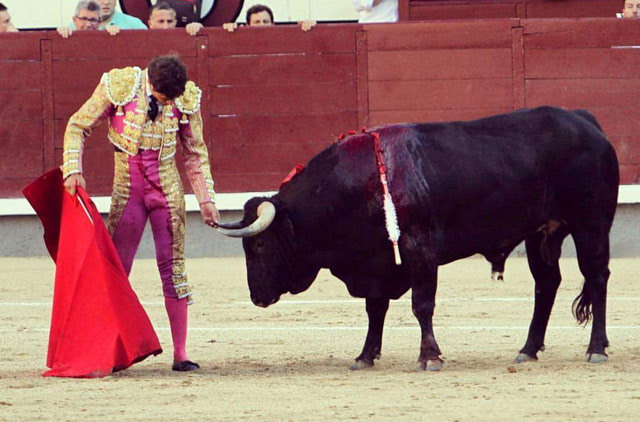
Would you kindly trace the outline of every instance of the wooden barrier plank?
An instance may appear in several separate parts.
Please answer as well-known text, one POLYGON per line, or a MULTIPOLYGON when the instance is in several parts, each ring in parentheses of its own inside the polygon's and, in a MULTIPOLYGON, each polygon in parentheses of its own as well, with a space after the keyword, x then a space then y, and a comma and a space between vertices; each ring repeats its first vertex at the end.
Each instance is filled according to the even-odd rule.
MULTIPOLYGON (((630 109, 617 107, 589 107, 589 110, 596 118, 606 134, 610 137, 617 137, 623 135, 631 135, 640 134, 640 119, 638 119, 630 109)), ((638 145, 640 149, 640 142, 638 145)))
POLYGON ((511 77, 512 52, 511 48, 506 49, 466 49, 446 50, 442 49, 418 51, 414 50, 394 51, 375 51, 369 52, 369 80, 414 80, 447 79, 496 78, 511 77))
MULTIPOLYGON (((3 33, 0 39, 0 62, 7 61, 24 61, 28 60, 41 61, 40 48, 40 40, 46 37, 48 33, 41 31, 35 32, 3 33)), ((2 74, 4 79, 5 74, 2 74)))
POLYGON ((221 87, 210 87, 212 101, 209 108, 212 115, 267 114, 298 114, 302 109, 305 113, 314 114, 341 111, 357 111, 356 89, 353 83, 315 83, 309 84, 237 86, 221 87))
POLYGON ((15 121, 11 119, 0 119, 0 146, 2 144, 4 153, 0 155, 0 178, 24 178, 35 177, 41 174, 43 166, 42 141, 43 137, 44 125, 42 119, 32 120, 21 120, 15 121))
MULTIPOLYGON (((114 163, 113 150, 113 146, 107 146, 96 148, 86 147, 83 153, 83 173, 87 183, 87 189, 90 195, 95 196, 110 196, 112 187, 114 163)), ((61 165, 63 152, 62 148, 56 148, 54 153, 56 161, 56 166, 61 165)))
POLYGON ((216 174, 225 173, 249 173, 257 171, 271 173, 280 172, 285 175, 297 164, 304 164, 319 152, 323 150, 328 146, 312 142, 281 142, 277 148, 260 145, 214 144, 211 148, 210 154, 214 160, 214 166, 216 174), (281 153, 286 150, 286 154, 281 153))
POLYGON ((21 120, 5 119, 0 119, 0 139, 2 139, 0 145, 3 145, 4 154, 10 155, 9 150, 4 148, 8 139, 21 139, 30 144, 37 141, 42 141, 44 130, 44 124, 42 119, 21 120))
POLYGON ((631 134, 627 135, 607 135, 614 146, 619 162, 623 164, 635 164, 640 163, 640 134, 631 134))
POLYGON ((236 192, 261 192, 278 190, 281 182, 288 173, 288 172, 274 172, 270 173, 264 172, 238 173, 220 173, 214 174, 215 190, 217 193, 236 192))
MULTIPOLYGON (((0 178, 34 178, 42 174, 43 164, 44 158, 42 152, 42 139, 33 138, 33 136, 29 135, 25 137, 20 136, 4 137, 0 135, 0 139, 5 153, 0 156, 0 178)), ((41 128, 42 122, 38 121, 31 122, 25 121, 20 125, 24 133, 31 130, 26 123, 31 123, 33 126, 41 128)))
POLYGON ((205 28, 203 32, 209 36, 209 55, 219 57, 223 56, 276 54, 291 53, 315 53, 319 51, 324 53, 355 52, 355 32, 361 27, 356 24, 323 24, 315 27, 312 31, 306 32, 302 31, 298 25, 277 25, 273 27, 240 27, 235 32, 230 33, 220 28, 205 28))
POLYGON ((623 1, 617 0, 579 0, 565 1, 530 1, 526 2, 526 18, 568 18, 573 17, 577 18, 592 17, 615 17, 615 14, 621 10, 623 5, 623 1))
POLYGON ((35 177, 17 178, 9 177, 7 178, 0 178, 0 198, 23 198, 21 190, 25 187, 35 179, 35 177))
POLYGON ((439 2, 435 4, 428 4, 431 2, 412 2, 410 6, 410 20, 449 20, 472 19, 484 19, 513 18, 517 18, 516 7, 516 3, 485 3, 477 5, 466 2, 458 4, 443 4, 439 2))
POLYGON ((205 130, 211 145, 227 145, 231 144, 244 145, 261 145, 266 148, 277 148, 281 142, 297 142, 316 143, 323 145, 333 142, 339 134, 358 129, 357 112, 353 111, 321 114, 315 115, 245 115, 227 118, 214 117, 205 123, 205 130))
POLYGON ((640 184, 640 165, 636 164, 620 164, 620 185, 631 184, 640 184))
POLYGON ((602 78, 637 78, 640 65, 640 49, 627 49, 593 48, 588 49, 577 48, 573 49, 530 49, 525 52, 525 75, 526 79, 545 78, 549 79, 602 78))
MULTIPOLYGON (((356 46, 357 50, 356 55, 356 86, 357 94, 358 116, 358 126, 365 126, 369 125, 369 104, 368 83, 369 79, 368 56, 368 44, 366 31, 359 31, 356 35, 356 46)), ((407 0, 405 2, 406 11, 408 11, 408 5, 407 0)))
POLYGON ((400 110, 423 109, 449 109, 472 108, 511 108, 513 104, 513 88, 512 79, 478 79, 426 81, 372 81, 369 85, 370 110, 400 110))
POLYGON ((229 56, 211 59, 209 66, 209 84, 214 85, 248 85, 271 84, 286 84, 294 80, 298 83, 315 82, 350 82, 355 80, 355 53, 311 53, 303 55, 298 54, 278 55, 229 56))
POLYGON ((65 39, 61 37, 54 31, 49 33, 55 60, 81 59, 103 59, 112 60, 116 57, 127 58, 130 64, 135 59, 139 59, 146 63, 153 57, 163 54, 177 54, 182 58, 190 57, 195 58, 197 55, 196 38, 187 34, 184 28, 179 28, 150 32, 139 30, 123 30, 117 36, 112 36, 104 31, 75 31, 72 37, 65 39), (140 36, 141 31, 150 36, 140 36), (87 46, 94 46, 88 49, 87 46))
POLYGON ((42 94, 40 90, 28 89, 30 90, 12 91, 0 91, 0 120, 15 120, 13 121, 27 120, 42 119, 43 114, 42 103, 42 94))
POLYGON ((511 36, 511 28, 520 24, 518 19, 504 19, 503 20, 485 21, 430 22, 398 24, 368 24, 363 27, 367 32, 369 52, 384 50, 415 50, 469 48, 511 48, 512 43, 511 36))
POLYGON ((633 19, 599 18, 586 18, 584 19, 532 19, 522 20, 522 25, 524 29, 524 41, 525 49, 544 48, 549 49, 588 48, 608 48, 614 46, 627 46, 640 45, 640 21, 633 19))
POLYGON ((516 109, 523 108, 525 103, 525 87, 524 83, 525 77, 524 49, 523 42, 523 31, 522 27, 512 28, 512 69, 513 91, 513 108, 516 109))
POLYGON ((526 107, 533 107, 543 105, 554 105, 562 107, 574 108, 616 107, 621 110, 634 108, 640 101, 640 79, 539 79, 525 81, 526 93, 526 107))
POLYGON ((456 121, 461 120, 465 121, 478 119, 483 117, 510 112, 512 108, 464 108, 444 110, 445 109, 425 110, 395 110, 373 111, 370 113, 371 126, 386 124, 410 122, 418 123, 419 122, 437 122, 456 121))
POLYGON ((0 87, 0 91, 18 91, 27 89, 33 87, 38 87, 42 85, 42 62, 38 61, 0 61, 0 73, 2 80, 0 87))

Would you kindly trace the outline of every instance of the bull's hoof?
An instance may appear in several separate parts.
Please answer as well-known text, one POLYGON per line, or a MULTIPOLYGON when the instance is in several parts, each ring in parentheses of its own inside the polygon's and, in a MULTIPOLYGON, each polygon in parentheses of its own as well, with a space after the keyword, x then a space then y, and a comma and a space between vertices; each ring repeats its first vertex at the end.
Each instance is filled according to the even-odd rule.
POLYGON ((587 353, 586 356, 586 361, 592 363, 600 363, 607 362, 609 357, 605 354, 595 353, 587 353))
POLYGON ((491 271, 491 280, 496 281, 504 281, 504 273, 502 272, 491 271))
POLYGON ((418 371, 426 371, 424 370, 433 371, 440 371, 442 368, 444 363, 442 359, 438 358, 436 359, 430 359, 425 361, 419 362, 418 371))
POLYGON ((369 362, 364 360, 357 360, 348 368, 351 370, 358 370, 370 368, 374 366, 373 361, 369 362))
POLYGON ((524 353, 519 353, 515 359, 514 358, 514 363, 518 364, 532 361, 536 361, 539 359, 538 358, 534 356, 534 357, 528 355, 524 353))

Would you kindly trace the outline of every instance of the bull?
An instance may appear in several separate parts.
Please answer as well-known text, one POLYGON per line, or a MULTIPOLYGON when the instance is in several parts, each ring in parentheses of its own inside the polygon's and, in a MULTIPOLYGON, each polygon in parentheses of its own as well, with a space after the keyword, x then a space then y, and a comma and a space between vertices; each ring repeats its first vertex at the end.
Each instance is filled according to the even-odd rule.
POLYGON ((323 267, 344 282, 351 296, 365 298, 369 324, 364 346, 351 369, 371 367, 380 356, 384 321, 390 300, 399 298, 411 288, 412 310, 422 330, 418 362, 421 369, 440 370, 444 362, 431 323, 435 306, 438 266, 479 253, 500 270, 512 249, 524 240, 530 269, 535 281, 534 311, 525 343, 516 358, 516 363, 538 359, 537 353, 543 349, 547 325, 561 279, 559 264, 562 241, 570 234, 574 240, 579 267, 584 279, 582 290, 573 302, 572 311, 579 324, 593 319, 590 341, 586 351, 586 360, 595 363, 607 360, 608 341, 605 323, 607 285, 609 276, 609 233, 616 209, 619 180, 618 161, 614 150, 595 118, 585 110, 568 111, 552 107, 540 107, 464 122, 387 125, 349 136, 314 156, 303 171, 270 198, 251 198, 245 205, 242 221, 219 225, 218 230, 227 236, 243 238, 251 301, 262 308, 275 303, 285 292, 296 294, 307 290, 323 267), (373 146, 373 132, 379 136, 387 172, 389 190, 395 204, 400 235, 398 243, 402 264, 396 266, 385 223, 379 168, 373 146))

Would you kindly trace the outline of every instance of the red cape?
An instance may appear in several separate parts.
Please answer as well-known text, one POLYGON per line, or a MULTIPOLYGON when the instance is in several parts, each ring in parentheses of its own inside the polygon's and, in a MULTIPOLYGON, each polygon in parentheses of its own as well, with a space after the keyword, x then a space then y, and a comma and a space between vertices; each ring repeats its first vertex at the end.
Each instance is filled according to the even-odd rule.
POLYGON ((163 351, 149 319, 132 288, 110 237, 99 213, 87 193, 80 187, 76 196, 72 196, 64 190, 61 170, 55 169, 45 174, 23 189, 23 194, 31 204, 44 225, 44 239, 48 250, 56 264, 55 284, 47 363, 49 369, 43 376, 78 377, 100 377, 126 368, 150 355, 157 355, 163 351))

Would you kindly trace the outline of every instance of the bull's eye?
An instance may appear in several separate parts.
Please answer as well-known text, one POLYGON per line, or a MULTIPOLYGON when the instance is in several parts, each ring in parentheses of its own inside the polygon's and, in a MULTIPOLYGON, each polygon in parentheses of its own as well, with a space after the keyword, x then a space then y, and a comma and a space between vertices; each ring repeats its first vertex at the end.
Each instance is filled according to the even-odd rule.
POLYGON ((258 251, 264 248, 265 247, 265 243, 264 240, 260 239, 258 239, 257 241, 256 239, 255 247, 258 251))

